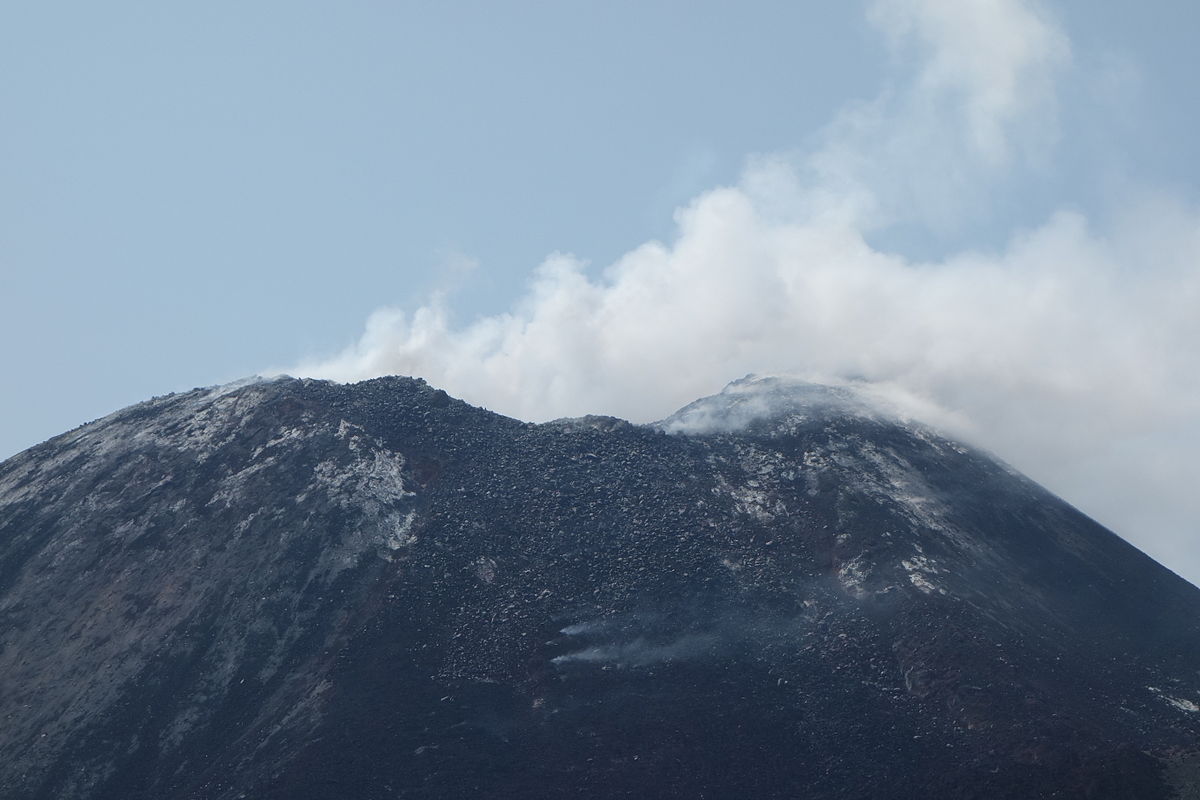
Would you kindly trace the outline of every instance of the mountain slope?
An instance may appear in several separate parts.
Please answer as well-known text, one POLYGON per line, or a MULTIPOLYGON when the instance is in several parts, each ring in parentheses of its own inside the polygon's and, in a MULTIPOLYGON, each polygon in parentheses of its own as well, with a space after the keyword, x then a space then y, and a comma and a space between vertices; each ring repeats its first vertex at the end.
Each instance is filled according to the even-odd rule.
POLYGON ((387 378, 348 386, 284 379, 154 399, 58 437, 0 466, 0 796, 97 798, 686 797, 1166 797, 1188 786, 1200 733, 1200 591, 1002 464, 918 425, 898 423, 851 392, 770 379, 745 379, 651 427, 598 416, 534 426, 473 408, 415 379, 387 378))

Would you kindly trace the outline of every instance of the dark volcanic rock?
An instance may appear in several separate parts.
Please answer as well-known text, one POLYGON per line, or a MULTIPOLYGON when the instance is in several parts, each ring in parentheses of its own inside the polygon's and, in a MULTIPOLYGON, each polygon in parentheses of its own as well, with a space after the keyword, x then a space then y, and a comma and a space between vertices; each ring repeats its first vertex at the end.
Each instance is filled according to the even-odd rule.
POLYGON ((142 403, 26 451, 0 467, 0 797, 130 799, 571 797, 786 798, 1164 798, 1195 791, 1200 735, 1200 592, 1001 463, 916 425, 894 422, 844 390, 747 379, 653 427, 597 416, 533 426, 468 406, 417 380, 391 377, 348 386, 287 379, 188 393, 142 403))

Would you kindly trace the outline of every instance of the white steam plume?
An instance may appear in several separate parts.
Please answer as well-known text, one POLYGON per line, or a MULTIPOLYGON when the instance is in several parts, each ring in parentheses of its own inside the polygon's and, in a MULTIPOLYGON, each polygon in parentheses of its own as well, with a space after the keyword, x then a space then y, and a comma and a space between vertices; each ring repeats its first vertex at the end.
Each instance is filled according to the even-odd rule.
POLYGON ((1067 41, 1031 4, 1017 0, 885 0, 871 6, 871 20, 886 33, 900 55, 914 50, 920 57, 910 81, 838 116, 813 154, 757 160, 737 185, 708 191, 676 214, 678 232, 672 243, 644 243, 592 278, 571 255, 554 254, 537 269, 526 297, 512 310, 456 328, 439 300, 409 315, 386 309, 373 314, 359 343, 330 360, 300 366, 294 373, 349 381, 393 373, 417 375, 469 401, 526 420, 602 412, 642 421, 654 420, 748 372, 860 377, 889 384, 946 412, 930 420, 993 450, 1194 581, 1200 578, 1200 494, 1193 489, 1200 422, 1200 212, 1168 197, 1141 195, 1101 231, 1077 212, 1061 211, 1036 228, 1016 232, 998 252, 964 252, 923 264, 870 246, 868 235, 898 221, 947 226, 1012 163, 1045 157, 1058 132, 1053 121, 1055 75, 1070 61, 1067 41))

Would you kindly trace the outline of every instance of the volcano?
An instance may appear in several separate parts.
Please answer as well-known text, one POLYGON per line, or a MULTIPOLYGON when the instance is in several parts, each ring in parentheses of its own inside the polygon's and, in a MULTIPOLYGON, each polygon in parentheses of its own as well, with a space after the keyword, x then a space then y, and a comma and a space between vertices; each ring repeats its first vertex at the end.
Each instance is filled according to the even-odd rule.
POLYGON ((93 800, 301 800, 411 798, 1159 798, 1200 796, 1200 591, 992 456, 884 411, 857 390, 750 376, 652 426, 595 416, 532 425, 471 406, 417 379, 390 377, 349 385, 282 377, 155 398, 57 437, 0 464, 0 797, 93 800))

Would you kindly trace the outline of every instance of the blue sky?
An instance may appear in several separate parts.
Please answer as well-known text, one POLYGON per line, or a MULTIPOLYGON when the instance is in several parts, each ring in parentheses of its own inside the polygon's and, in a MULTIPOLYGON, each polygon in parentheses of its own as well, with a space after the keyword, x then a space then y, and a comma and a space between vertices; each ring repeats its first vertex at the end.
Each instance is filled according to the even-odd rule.
POLYGON ((240 3, 172 4, 116 1, 9 4, 0 9, 0 317, 7 391, 0 398, 0 457, 149 395, 275 370, 351 379, 387 372, 417 373, 471 401, 530 419, 597 411, 650 420, 751 370, 867 378, 891 387, 928 418, 992 449, 1194 580, 1200 576, 1191 455, 1200 444, 1196 345, 1200 276, 1196 68, 1200 7, 1187 3, 882 0, 875 2, 240 3))
POLYGON ((3 106, 0 259, 6 366, 22 397, 9 397, 1 450, 4 454, 149 394, 224 380, 341 347, 356 337, 367 314, 380 304, 413 305, 457 276, 451 266, 470 258, 480 264, 455 298, 464 316, 502 308, 519 293, 531 269, 553 250, 571 250, 603 263, 646 238, 669 235, 673 208, 710 184, 734 178, 745 153, 786 147, 828 118, 846 93, 870 92, 881 66, 856 15, 815 21, 780 2, 749 13, 724 4, 446 3, 118 3, 7 4, 0 14, 0 102, 3 106), (824 79, 828 64, 855 49, 836 84, 824 79))

